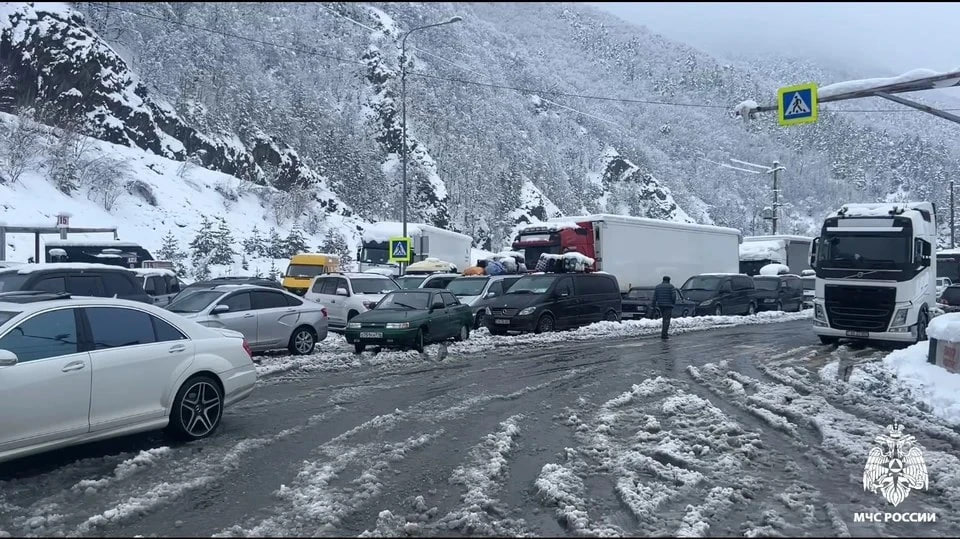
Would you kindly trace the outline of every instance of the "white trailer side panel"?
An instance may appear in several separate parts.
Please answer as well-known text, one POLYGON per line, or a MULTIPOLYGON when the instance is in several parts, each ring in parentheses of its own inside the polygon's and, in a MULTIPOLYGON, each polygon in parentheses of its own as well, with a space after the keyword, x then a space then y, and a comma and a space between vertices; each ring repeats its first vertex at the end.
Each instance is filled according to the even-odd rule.
MULTIPOLYGON (((432 227, 422 227, 419 237, 428 237, 426 253, 417 253, 417 259, 434 258, 454 264, 461 271, 469 267, 471 262, 470 258, 472 243, 472 239, 468 236, 432 227)), ((414 238, 414 245, 418 244, 418 238, 414 238)))
POLYGON ((691 276, 703 273, 739 273, 739 249, 740 237, 738 231, 716 227, 679 227, 672 223, 660 225, 654 220, 644 220, 633 223, 618 220, 595 222, 594 226, 600 228, 600 239, 595 243, 599 249, 599 270, 616 275, 623 293, 633 286, 652 286, 661 282, 663 276, 670 276, 673 284, 679 287, 691 276))

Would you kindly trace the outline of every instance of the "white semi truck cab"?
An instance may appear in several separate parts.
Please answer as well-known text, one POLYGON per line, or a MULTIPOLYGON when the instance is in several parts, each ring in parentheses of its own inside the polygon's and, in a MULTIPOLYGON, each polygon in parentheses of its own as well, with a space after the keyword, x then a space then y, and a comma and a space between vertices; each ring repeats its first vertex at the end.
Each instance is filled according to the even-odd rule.
POLYGON ((814 306, 814 331, 824 344, 834 343, 843 338, 884 341, 915 342, 926 339, 926 327, 930 317, 930 310, 936 306, 936 259, 933 255, 937 239, 935 208, 931 202, 864 204, 848 204, 826 217, 819 237, 814 240, 811 249, 811 264, 816 274, 814 306))

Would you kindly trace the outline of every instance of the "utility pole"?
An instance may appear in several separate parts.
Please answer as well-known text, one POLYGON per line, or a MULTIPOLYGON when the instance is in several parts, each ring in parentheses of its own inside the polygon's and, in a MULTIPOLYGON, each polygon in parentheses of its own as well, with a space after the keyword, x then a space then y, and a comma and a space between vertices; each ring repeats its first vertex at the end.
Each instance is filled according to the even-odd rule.
POLYGON ((951 229, 950 233, 951 243, 951 249, 955 249, 955 224, 954 217, 955 219, 954 188, 954 179, 951 179, 949 183, 950 183, 950 223, 951 229))
POLYGON ((782 207, 779 196, 779 180, 778 173, 787 169, 780 165, 779 161, 775 160, 772 167, 765 166, 731 158, 730 161, 738 164, 750 166, 761 170, 750 169, 739 167, 724 163, 717 162, 701 157, 700 159, 720 166, 721 167, 756 174, 772 174, 773 178, 773 204, 772 208, 763 208, 763 213, 767 213, 767 209, 773 209, 769 215, 764 215, 763 219, 769 219, 772 223, 772 234, 776 235, 778 230, 779 208, 782 207))

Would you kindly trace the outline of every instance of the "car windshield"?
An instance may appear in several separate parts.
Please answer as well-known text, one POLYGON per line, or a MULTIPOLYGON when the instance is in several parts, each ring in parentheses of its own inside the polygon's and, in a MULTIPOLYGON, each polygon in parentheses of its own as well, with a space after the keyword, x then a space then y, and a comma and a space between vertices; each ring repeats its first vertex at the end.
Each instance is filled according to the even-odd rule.
POLYGON ((540 275, 536 276, 530 276, 522 278, 510 288, 507 294, 544 294, 550 287, 557 278, 557 276, 551 275, 540 275))
POLYGON ((716 276, 697 276, 691 278, 686 282, 684 284, 681 289, 685 291, 694 291, 698 290, 705 291, 710 291, 717 290, 722 279, 722 277, 716 276))
POLYGON ((387 310, 391 309, 408 310, 426 310, 428 306, 428 302, 431 295, 429 292, 415 291, 397 291, 386 295, 382 301, 376 307, 377 310, 387 310))
POLYGON ((353 293, 358 294, 382 294, 397 290, 399 290, 399 286, 391 279, 387 278, 365 278, 363 279, 356 279, 352 280, 353 293))
POLYGON ((389 263, 389 252, 386 242, 380 243, 370 243, 364 246, 361 252, 360 261, 365 263, 374 264, 385 264, 389 263))
POLYGON ((25 282, 28 276, 20 274, 15 271, 0 274, 0 292, 18 291, 23 283, 25 282))
POLYGON ((653 299, 654 295, 654 289, 633 289, 628 292, 627 298, 632 299, 639 299, 648 300, 653 299))
POLYGON ((761 290, 774 291, 778 289, 779 285, 779 279, 773 278, 754 278, 755 289, 761 290))
POLYGON ((214 301, 218 298, 223 295, 223 292, 211 290, 202 290, 179 296, 166 307, 168 311, 179 313, 196 313, 203 310, 214 301))
POLYGON ((2 326, 5 322, 9 320, 14 316, 18 314, 17 312, 1 311, 0 312, 0 326, 2 326))
POLYGON ((831 233, 824 236, 820 243, 821 247, 818 253, 818 260, 827 267, 846 268, 889 269, 909 263, 911 255, 909 238, 901 235, 878 233, 831 233))
POLYGON ((448 291, 459 297, 475 296, 479 296, 482 292, 489 278, 472 278, 458 278, 451 281, 447 286, 448 291))
POLYGON ((419 287, 421 283, 425 280, 426 276, 417 276, 410 275, 406 276, 400 277, 396 280, 401 289, 415 289, 419 287))
POLYGON ((311 278, 324 273, 324 265, 314 265, 290 264, 288 267, 285 275, 289 277, 294 277, 311 278))

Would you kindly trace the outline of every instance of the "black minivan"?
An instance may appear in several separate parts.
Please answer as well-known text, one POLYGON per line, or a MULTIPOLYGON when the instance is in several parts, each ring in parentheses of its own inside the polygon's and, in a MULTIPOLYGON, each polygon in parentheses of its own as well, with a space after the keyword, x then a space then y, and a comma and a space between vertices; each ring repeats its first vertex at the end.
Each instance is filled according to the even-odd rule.
POLYGON ((758 310, 771 310, 796 312, 801 310, 804 299, 802 286, 800 277, 795 275, 753 276, 756 293, 758 310))
POLYGON ((527 275, 518 280, 502 297, 492 301, 484 317, 486 325, 492 334, 501 335, 514 331, 543 333, 557 329, 572 328, 604 320, 619 322, 622 310, 619 284, 613 275, 602 273, 552 273, 527 275))
POLYGON ((719 315, 744 314, 751 315, 757 312, 757 298, 753 279, 747 275, 739 274, 701 274, 689 278, 681 288, 682 293, 685 298, 697 302, 695 315, 719 315))

